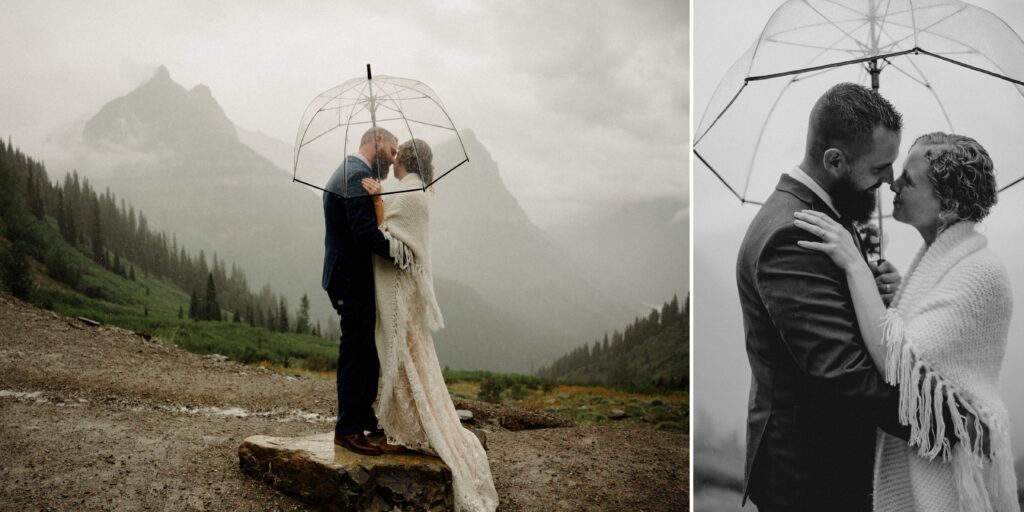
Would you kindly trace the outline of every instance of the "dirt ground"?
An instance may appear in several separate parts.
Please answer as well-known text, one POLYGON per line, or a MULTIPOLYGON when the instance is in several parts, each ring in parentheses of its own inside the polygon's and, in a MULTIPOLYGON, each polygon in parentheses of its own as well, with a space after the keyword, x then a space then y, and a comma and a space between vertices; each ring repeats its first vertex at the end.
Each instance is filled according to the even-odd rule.
MULTIPOLYGON (((334 381, 287 376, 256 367, 201 356, 115 327, 89 327, 79 321, 30 306, 7 295, 0 295, 0 510, 306 510, 306 506, 239 472, 237 450, 241 441, 250 435, 295 436, 332 430, 336 398, 334 381)), ((485 424, 491 464, 503 511, 567 511, 588 510, 679 511, 688 509, 688 436, 678 434, 607 427, 581 427, 510 431, 495 424, 485 424)))

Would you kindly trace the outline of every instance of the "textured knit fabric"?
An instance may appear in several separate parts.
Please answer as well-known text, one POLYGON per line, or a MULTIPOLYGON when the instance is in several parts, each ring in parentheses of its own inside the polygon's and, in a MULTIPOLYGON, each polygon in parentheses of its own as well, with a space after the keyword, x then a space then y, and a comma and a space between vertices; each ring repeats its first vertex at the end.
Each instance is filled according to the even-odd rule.
POLYGON ((877 445, 873 507, 877 511, 905 511, 1018 512, 1015 477, 1009 440, 1008 413, 998 393, 998 376, 1004 354, 1012 308, 1012 296, 1004 266, 987 247, 987 239, 975 230, 973 222, 960 222, 943 231, 931 245, 922 247, 912 262, 886 316, 883 339, 887 352, 886 377, 900 389, 900 421, 912 428, 909 444, 880 432, 877 445), (977 420, 972 429, 978 432, 982 422, 990 434, 990 450, 983 453, 980 437, 968 435, 967 412, 977 420), (954 444, 950 442, 943 417, 952 418, 954 444))
MULTIPOLYGON (((476 436, 462 426, 446 387, 430 333, 444 325, 433 289, 428 231, 429 215, 429 194, 425 192, 409 192, 385 197, 385 219, 380 228, 389 240, 401 240, 412 253, 412 267, 404 271, 382 258, 374 257, 374 274, 377 306, 376 341, 381 370, 380 390, 375 408, 379 423, 391 442, 423 452, 436 454, 451 468, 456 511, 494 511, 498 501, 485 451, 476 436)), ((423 187, 418 175, 410 173, 401 180, 402 188, 423 187)), ((395 263, 409 258, 397 255, 395 263)))

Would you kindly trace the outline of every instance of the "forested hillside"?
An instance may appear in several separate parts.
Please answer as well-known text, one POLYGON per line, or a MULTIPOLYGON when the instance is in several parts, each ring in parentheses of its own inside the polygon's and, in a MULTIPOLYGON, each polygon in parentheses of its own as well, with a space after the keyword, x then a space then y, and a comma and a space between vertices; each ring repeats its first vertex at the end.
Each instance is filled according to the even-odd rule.
POLYGON ((664 304, 660 310, 654 308, 648 316, 636 319, 621 332, 617 330, 590 344, 585 344, 554 361, 550 366, 541 368, 538 372, 539 376, 575 383, 611 385, 631 389, 678 390, 689 389, 689 297, 681 308, 677 296, 664 304))
POLYGON ((44 165, 21 152, 9 142, 0 141, 0 283, 15 295, 68 314, 81 314, 142 331, 163 334, 172 340, 205 344, 193 348, 207 352, 220 350, 233 358, 284 362, 316 356, 312 365, 325 370, 333 364, 330 340, 308 336, 327 334, 319 325, 310 323, 308 298, 303 297, 296 311, 292 313, 284 297, 265 286, 254 293, 242 269, 202 250, 194 254, 178 244, 175 235, 150 229, 145 214, 107 190, 101 194, 75 172, 67 173, 61 182, 51 182, 44 165), (301 343, 287 335, 300 335, 301 343), (300 347, 311 343, 309 350, 300 347))

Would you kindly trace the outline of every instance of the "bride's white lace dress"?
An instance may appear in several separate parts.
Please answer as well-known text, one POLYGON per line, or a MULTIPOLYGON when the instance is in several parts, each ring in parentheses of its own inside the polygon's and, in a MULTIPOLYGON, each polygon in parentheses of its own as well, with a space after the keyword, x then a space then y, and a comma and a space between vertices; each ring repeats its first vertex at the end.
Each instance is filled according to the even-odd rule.
MULTIPOLYGON (((412 252, 413 264, 406 270, 400 270, 392 263, 374 255, 377 318, 375 336, 381 370, 380 385, 375 413, 390 442, 439 456, 452 470, 456 511, 494 511, 499 504, 486 454, 475 434, 462 427, 446 387, 430 333, 443 326, 443 320, 434 295, 428 233, 430 192, 411 192, 386 196, 384 202, 385 219, 380 228, 389 239, 401 240, 412 252)), ((419 177, 411 172, 400 181, 402 188, 423 187, 419 177)))

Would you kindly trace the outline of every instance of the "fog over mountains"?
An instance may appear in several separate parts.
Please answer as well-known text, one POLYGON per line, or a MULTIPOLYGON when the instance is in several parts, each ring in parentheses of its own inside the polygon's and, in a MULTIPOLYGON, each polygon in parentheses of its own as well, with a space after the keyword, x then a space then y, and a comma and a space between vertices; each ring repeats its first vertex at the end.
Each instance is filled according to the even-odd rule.
MULTIPOLYGON (((103 106, 94 116, 55 135, 46 159, 54 176, 74 167, 101 191, 106 187, 144 212, 153 228, 171 231, 190 252, 206 251, 242 265, 253 288, 266 283, 287 297, 293 309, 304 292, 310 295, 315 320, 337 322, 320 285, 323 251, 323 220, 319 193, 290 180, 291 145, 233 125, 208 88, 200 84, 189 91, 174 81, 162 66, 148 82, 103 106)), ((471 161, 437 184, 432 222, 433 252, 438 297, 448 326, 435 336, 441 362, 455 368, 526 372, 603 333, 620 327, 643 310, 643 304, 668 300, 672 293, 684 294, 686 268, 672 268, 671 255, 651 257, 658 249, 637 246, 636 236, 619 240, 634 245, 628 248, 649 255, 636 261, 653 267, 639 273, 653 277, 630 288, 629 279, 609 270, 621 266, 622 244, 613 240, 595 248, 595 222, 549 235, 533 224, 501 180, 497 165, 471 130, 460 132, 471 161)), ((663 244, 663 252, 685 250, 686 232, 679 225, 678 236, 645 238, 663 244)), ((686 203, 660 205, 653 208, 670 217, 686 203)), ((455 149, 441 145, 434 149, 438 153, 455 149)), ((629 232, 628 223, 621 223, 620 232, 629 232)))

